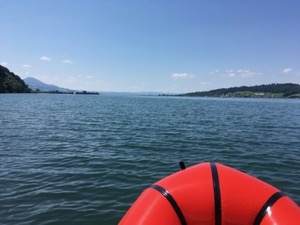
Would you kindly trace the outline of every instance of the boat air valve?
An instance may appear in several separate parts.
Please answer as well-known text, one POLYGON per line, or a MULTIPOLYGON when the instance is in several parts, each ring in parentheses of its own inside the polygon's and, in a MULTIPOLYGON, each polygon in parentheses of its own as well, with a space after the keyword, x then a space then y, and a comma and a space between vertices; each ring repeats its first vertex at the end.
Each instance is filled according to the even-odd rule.
POLYGON ((186 167, 183 161, 180 161, 179 163, 181 170, 182 170, 186 169, 186 167))

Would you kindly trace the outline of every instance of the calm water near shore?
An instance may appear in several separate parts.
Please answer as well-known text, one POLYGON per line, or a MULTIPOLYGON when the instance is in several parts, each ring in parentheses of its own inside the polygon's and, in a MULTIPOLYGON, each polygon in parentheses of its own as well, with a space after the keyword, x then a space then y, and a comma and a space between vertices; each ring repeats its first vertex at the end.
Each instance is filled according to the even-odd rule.
POLYGON ((38 225, 63 224, 117 224, 130 205, 147 186, 164 177, 179 170, 178 162, 182 160, 189 166, 205 161, 220 162, 246 172, 276 186, 300 204, 300 99, 243 99, 159 97, 141 96, 110 96, 27 94, 0 94, 0 224, 34 224, 38 225))

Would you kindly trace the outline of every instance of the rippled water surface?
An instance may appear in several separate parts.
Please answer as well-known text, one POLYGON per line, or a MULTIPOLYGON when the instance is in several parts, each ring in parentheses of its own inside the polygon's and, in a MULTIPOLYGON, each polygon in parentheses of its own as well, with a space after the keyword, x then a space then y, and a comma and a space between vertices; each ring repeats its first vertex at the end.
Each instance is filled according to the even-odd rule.
POLYGON ((27 94, 0 95, 0 224, 104 224, 108 225, 117 224, 130 205, 147 186, 159 179, 179 170, 178 162, 182 160, 189 166, 204 161, 216 161, 240 169, 270 183, 289 195, 300 205, 300 101, 285 99, 225 99, 203 98, 184 98, 133 96, 103 96, 27 94))

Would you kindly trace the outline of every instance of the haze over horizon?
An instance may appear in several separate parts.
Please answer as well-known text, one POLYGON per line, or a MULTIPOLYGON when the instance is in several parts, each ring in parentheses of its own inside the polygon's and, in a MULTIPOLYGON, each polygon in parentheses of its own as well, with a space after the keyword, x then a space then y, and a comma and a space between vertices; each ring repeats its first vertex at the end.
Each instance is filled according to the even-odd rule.
POLYGON ((205 0, 184 2, 179 0, 169 1, 135 1, 99 0, 79 1, 63 0, 56 2, 49 0, 40 1, 0 0, 2 12, 0 16, 0 25, 3 31, 0 37, 1 48, 0 55, 0 63, 22 78, 33 77, 45 83, 76 90, 103 91, 127 91, 132 92, 149 91, 182 93, 240 86, 249 86, 274 83, 300 83, 300 67, 299 63, 300 53, 300 2, 296 0, 255 1, 243 1, 231 0, 226 2, 205 0))

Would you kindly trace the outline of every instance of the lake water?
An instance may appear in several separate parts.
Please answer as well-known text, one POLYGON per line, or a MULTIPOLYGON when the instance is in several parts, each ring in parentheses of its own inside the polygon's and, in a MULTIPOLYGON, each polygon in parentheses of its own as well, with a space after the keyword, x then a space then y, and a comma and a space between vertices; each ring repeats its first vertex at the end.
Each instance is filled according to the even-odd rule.
POLYGON ((103 224, 108 225, 117 224, 130 205, 147 186, 164 177, 179 170, 178 162, 182 160, 189 166, 205 161, 219 162, 247 172, 277 187, 290 196, 299 204, 300 200, 300 100, 284 99, 239 99, 130 96, 49 95, 44 94, 1 94, 0 99, 0 224, 35 224, 39 225, 60 224, 103 224))

